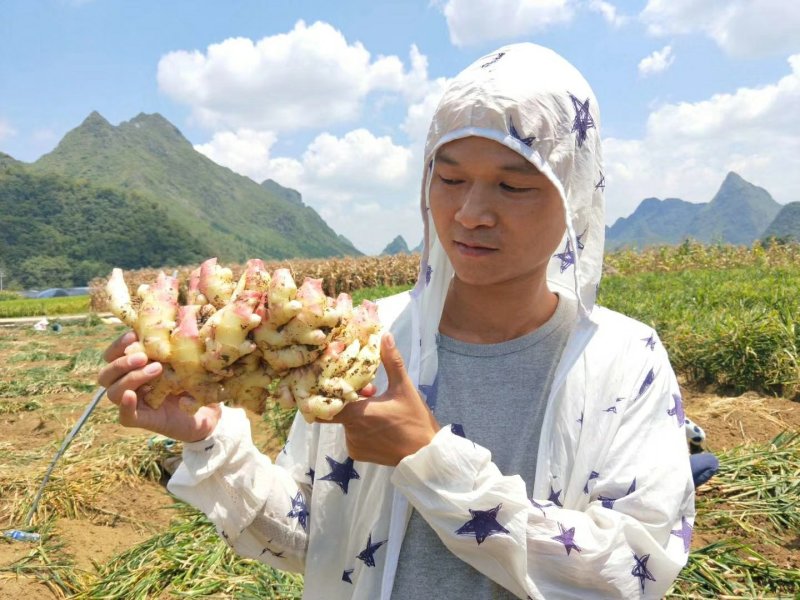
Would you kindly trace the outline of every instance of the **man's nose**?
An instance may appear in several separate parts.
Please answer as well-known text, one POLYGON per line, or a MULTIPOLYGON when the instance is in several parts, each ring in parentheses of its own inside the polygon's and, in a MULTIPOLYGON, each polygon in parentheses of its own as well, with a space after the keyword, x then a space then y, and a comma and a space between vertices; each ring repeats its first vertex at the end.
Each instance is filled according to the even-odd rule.
POLYGON ((455 216, 456 219, 463 227, 471 229, 483 226, 485 227, 492 226, 495 222, 495 215, 491 199, 491 191, 484 185, 478 183, 473 183, 467 189, 462 197, 462 202, 455 216))

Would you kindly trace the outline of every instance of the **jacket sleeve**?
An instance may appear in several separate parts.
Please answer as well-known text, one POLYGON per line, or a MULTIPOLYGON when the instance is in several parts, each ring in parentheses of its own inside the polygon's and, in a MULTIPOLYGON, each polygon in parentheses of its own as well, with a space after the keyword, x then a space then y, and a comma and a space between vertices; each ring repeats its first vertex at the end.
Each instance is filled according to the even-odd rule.
POLYGON ((528 498, 524 481, 518 476, 504 476, 492 461, 490 451, 443 428, 429 445, 400 462, 391 480, 455 555, 521 598, 662 598, 686 562, 694 512, 694 494, 684 434, 668 411, 677 383, 666 359, 652 370, 642 372, 604 459, 597 468, 588 501, 570 501, 553 492, 550 498, 528 498))
MULTIPOLYGON (((212 435, 205 440, 184 444, 183 461, 168 483, 168 488, 174 495, 205 513, 228 544, 242 556, 257 559, 279 569, 298 572, 304 569, 307 544, 308 511, 306 498, 310 502, 310 485, 301 482, 308 468, 303 452, 296 455, 284 449, 279 457, 280 466, 258 451, 252 440, 249 421, 243 409, 223 407, 221 419, 212 435)), ((298 450, 306 444, 294 444, 298 450)), ((304 435, 305 429, 297 435, 304 435)))

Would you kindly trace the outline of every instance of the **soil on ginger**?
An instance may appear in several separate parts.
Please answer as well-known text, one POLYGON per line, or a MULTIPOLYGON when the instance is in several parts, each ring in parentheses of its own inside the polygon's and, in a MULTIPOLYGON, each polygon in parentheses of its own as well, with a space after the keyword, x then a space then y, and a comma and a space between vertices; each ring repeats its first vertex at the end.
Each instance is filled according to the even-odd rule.
MULTIPOLYGON (((103 349, 124 329, 101 324, 91 327, 67 323, 60 334, 33 331, 29 325, 0 329, 0 521, 0 530, 21 527, 28 505, 19 492, 19 482, 31 482, 23 491, 32 496, 61 442, 91 400, 97 370, 86 368, 69 372, 70 359, 82 351, 103 349), (22 504, 23 516, 12 522, 9 514, 22 504)), ((78 579, 91 578, 97 566, 107 563, 112 557, 162 531, 173 517, 174 500, 159 482, 141 477, 123 477, 114 471, 102 472, 103 484, 78 513, 67 515, 54 509, 48 544, 51 560, 65 564, 78 579)), ((748 442, 767 442, 784 430, 800 431, 800 402, 748 393, 734 398, 683 388, 686 414, 701 425, 708 435, 708 449, 716 453, 748 442)), ((112 456, 115 448, 145 448, 152 434, 123 428, 116 421, 114 407, 104 399, 52 476, 57 479, 74 452, 90 457, 102 446, 112 456)), ((63 593, 44 584, 30 572, 13 573, 7 569, 36 551, 36 545, 0 538, 0 600, 61 598, 63 593)), ((775 545, 756 538, 743 540, 781 566, 797 566, 798 538, 775 545)), ((258 417, 250 415, 256 443, 273 458, 280 447, 269 428, 258 417)), ((730 531, 706 531, 699 526, 693 541, 694 549, 731 535, 730 531)), ((698 497, 713 488, 700 486, 698 497)), ((71 481, 75 486, 89 485, 88 481, 71 481)), ((38 557, 31 564, 43 565, 38 557)))

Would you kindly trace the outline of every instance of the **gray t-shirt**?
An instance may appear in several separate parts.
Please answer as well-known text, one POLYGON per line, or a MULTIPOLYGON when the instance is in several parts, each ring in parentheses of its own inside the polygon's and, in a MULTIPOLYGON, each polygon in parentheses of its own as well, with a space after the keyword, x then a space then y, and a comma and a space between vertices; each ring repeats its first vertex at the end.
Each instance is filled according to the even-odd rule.
MULTIPOLYGON (((442 335, 438 336, 438 376, 428 400, 439 423, 444 426, 451 424, 454 430, 491 451, 493 461, 504 475, 519 474, 526 483, 527 493, 531 496, 543 417, 556 366, 575 322, 577 301, 562 296, 554 315, 543 325, 525 336, 497 344, 470 344, 442 335)), ((450 552, 420 514, 414 509, 402 546, 392 596, 393 600, 447 599, 451 598, 502 599, 516 597, 450 552)))

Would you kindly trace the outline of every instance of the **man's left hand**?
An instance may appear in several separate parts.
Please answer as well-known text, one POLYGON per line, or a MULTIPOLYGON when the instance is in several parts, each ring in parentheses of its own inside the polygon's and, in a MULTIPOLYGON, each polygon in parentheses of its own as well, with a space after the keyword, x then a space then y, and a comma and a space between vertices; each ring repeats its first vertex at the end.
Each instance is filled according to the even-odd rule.
POLYGON ((396 466, 401 460, 429 443, 441 427, 419 394, 405 369, 403 359, 395 344, 393 336, 388 332, 381 339, 381 359, 387 373, 388 389, 381 395, 349 403, 330 421, 317 421, 321 423, 335 422, 344 425, 349 455, 354 460, 392 466, 396 466))

